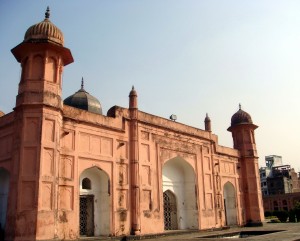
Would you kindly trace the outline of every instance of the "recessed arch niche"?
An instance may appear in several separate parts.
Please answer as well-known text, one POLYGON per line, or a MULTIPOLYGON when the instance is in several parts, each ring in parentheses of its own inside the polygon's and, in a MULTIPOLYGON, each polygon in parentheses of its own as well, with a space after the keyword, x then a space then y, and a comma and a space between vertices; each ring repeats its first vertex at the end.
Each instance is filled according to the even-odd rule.
POLYGON ((163 192, 169 191, 173 193, 176 198, 177 216, 177 225, 173 225, 173 227, 178 227, 178 229, 199 229, 198 218, 198 214, 196 197, 195 188, 195 173, 193 167, 186 161, 182 158, 178 156, 169 160, 163 165, 162 172, 163 192))

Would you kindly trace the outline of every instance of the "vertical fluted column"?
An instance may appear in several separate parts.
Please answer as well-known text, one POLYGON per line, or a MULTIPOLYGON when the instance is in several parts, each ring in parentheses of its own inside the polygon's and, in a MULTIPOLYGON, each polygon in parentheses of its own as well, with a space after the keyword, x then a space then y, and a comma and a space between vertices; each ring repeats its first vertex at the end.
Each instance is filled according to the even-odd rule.
POLYGON ((129 101, 130 123, 130 147, 129 151, 130 161, 130 170, 131 192, 131 212, 132 216, 131 223, 131 232, 135 235, 140 234, 140 193, 139 170, 139 162, 138 139, 138 115, 137 98, 137 94, 133 86, 129 96, 129 101))

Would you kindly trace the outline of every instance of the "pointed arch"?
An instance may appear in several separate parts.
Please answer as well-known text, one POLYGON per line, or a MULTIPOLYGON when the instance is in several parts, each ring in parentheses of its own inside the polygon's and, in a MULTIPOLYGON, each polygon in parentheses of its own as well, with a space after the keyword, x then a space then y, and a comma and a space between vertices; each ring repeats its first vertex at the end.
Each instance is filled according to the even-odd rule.
POLYGON ((168 191, 172 191, 176 197, 177 213, 177 217, 178 229, 198 229, 198 219, 197 200, 195 190, 195 172, 192 166, 186 161, 181 157, 178 156, 169 160, 164 164, 162 168, 162 172, 163 192, 168 191))
POLYGON ((80 230, 80 235, 92 236, 109 235, 110 233, 111 208, 110 186, 110 182, 109 177, 107 173, 101 169, 97 167, 93 167, 84 170, 81 174, 79 179, 80 191, 79 203, 80 209, 79 211, 80 215, 80 224, 79 222, 80 230), (90 188, 86 188, 86 184, 90 184, 90 188))
POLYGON ((28 57, 26 57, 22 62, 21 66, 22 66, 21 82, 23 82, 27 77, 28 79, 29 73, 29 64, 28 57))
POLYGON ((57 76, 57 64, 55 58, 51 57, 47 58, 47 59, 45 75, 45 78, 47 81, 56 83, 57 81, 56 82, 57 76))
POLYGON ((235 225, 237 225, 237 217, 236 198, 236 193, 234 185, 230 182, 229 181, 224 184, 223 192, 224 198, 224 205, 226 221, 226 225, 230 226, 235 225))
POLYGON ((32 63, 32 79, 37 80, 39 80, 43 78, 44 72, 44 62, 42 56, 38 55, 37 55, 35 56, 34 57, 32 63))

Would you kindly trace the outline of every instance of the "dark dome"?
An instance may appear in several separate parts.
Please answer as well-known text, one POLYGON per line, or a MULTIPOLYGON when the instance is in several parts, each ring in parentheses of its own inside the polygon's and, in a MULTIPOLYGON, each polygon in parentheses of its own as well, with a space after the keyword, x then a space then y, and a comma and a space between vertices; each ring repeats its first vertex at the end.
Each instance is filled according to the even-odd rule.
POLYGON ((231 126, 237 125, 238 124, 253 124, 251 116, 246 112, 241 109, 241 104, 239 107, 239 110, 232 116, 231 121, 231 126))
POLYGON ((94 113, 98 114, 102 114, 102 108, 100 103, 97 98, 94 97, 84 90, 83 86, 83 82, 82 80, 81 89, 79 90, 74 94, 68 97, 64 100, 64 104, 70 106, 84 110, 94 113))
POLYGON ((49 6, 45 14, 45 18, 43 21, 29 27, 25 34, 24 38, 24 42, 53 42, 62 46, 63 46, 64 42, 64 39, 62 31, 52 23, 49 19, 50 15, 49 10, 49 6))

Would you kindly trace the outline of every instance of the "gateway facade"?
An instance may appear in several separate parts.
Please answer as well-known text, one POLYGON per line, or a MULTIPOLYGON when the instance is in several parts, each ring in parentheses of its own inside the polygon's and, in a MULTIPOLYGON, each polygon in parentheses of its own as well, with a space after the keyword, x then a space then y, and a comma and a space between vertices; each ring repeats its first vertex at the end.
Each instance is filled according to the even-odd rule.
POLYGON ((83 83, 80 90, 62 102, 62 73, 64 67, 74 61, 69 49, 65 48, 63 34, 49 19, 49 11, 47 10, 45 19, 27 30, 23 42, 11 51, 21 66, 22 72, 14 111, 0 117, 0 218, 1 228, 6 240, 47 240, 58 239, 69 240, 76 239, 80 236, 115 236, 160 233, 166 230, 207 229, 235 225, 262 225, 263 211, 259 176, 258 161, 254 133, 257 126, 253 124, 250 115, 240 109, 232 116, 231 125, 228 129, 233 135, 234 148, 220 146, 216 135, 212 134, 210 119, 205 117, 205 130, 195 128, 143 112, 138 109, 137 93, 134 88, 130 91, 128 108, 114 106, 108 111, 107 115, 103 115, 99 101, 84 90, 83 83))

